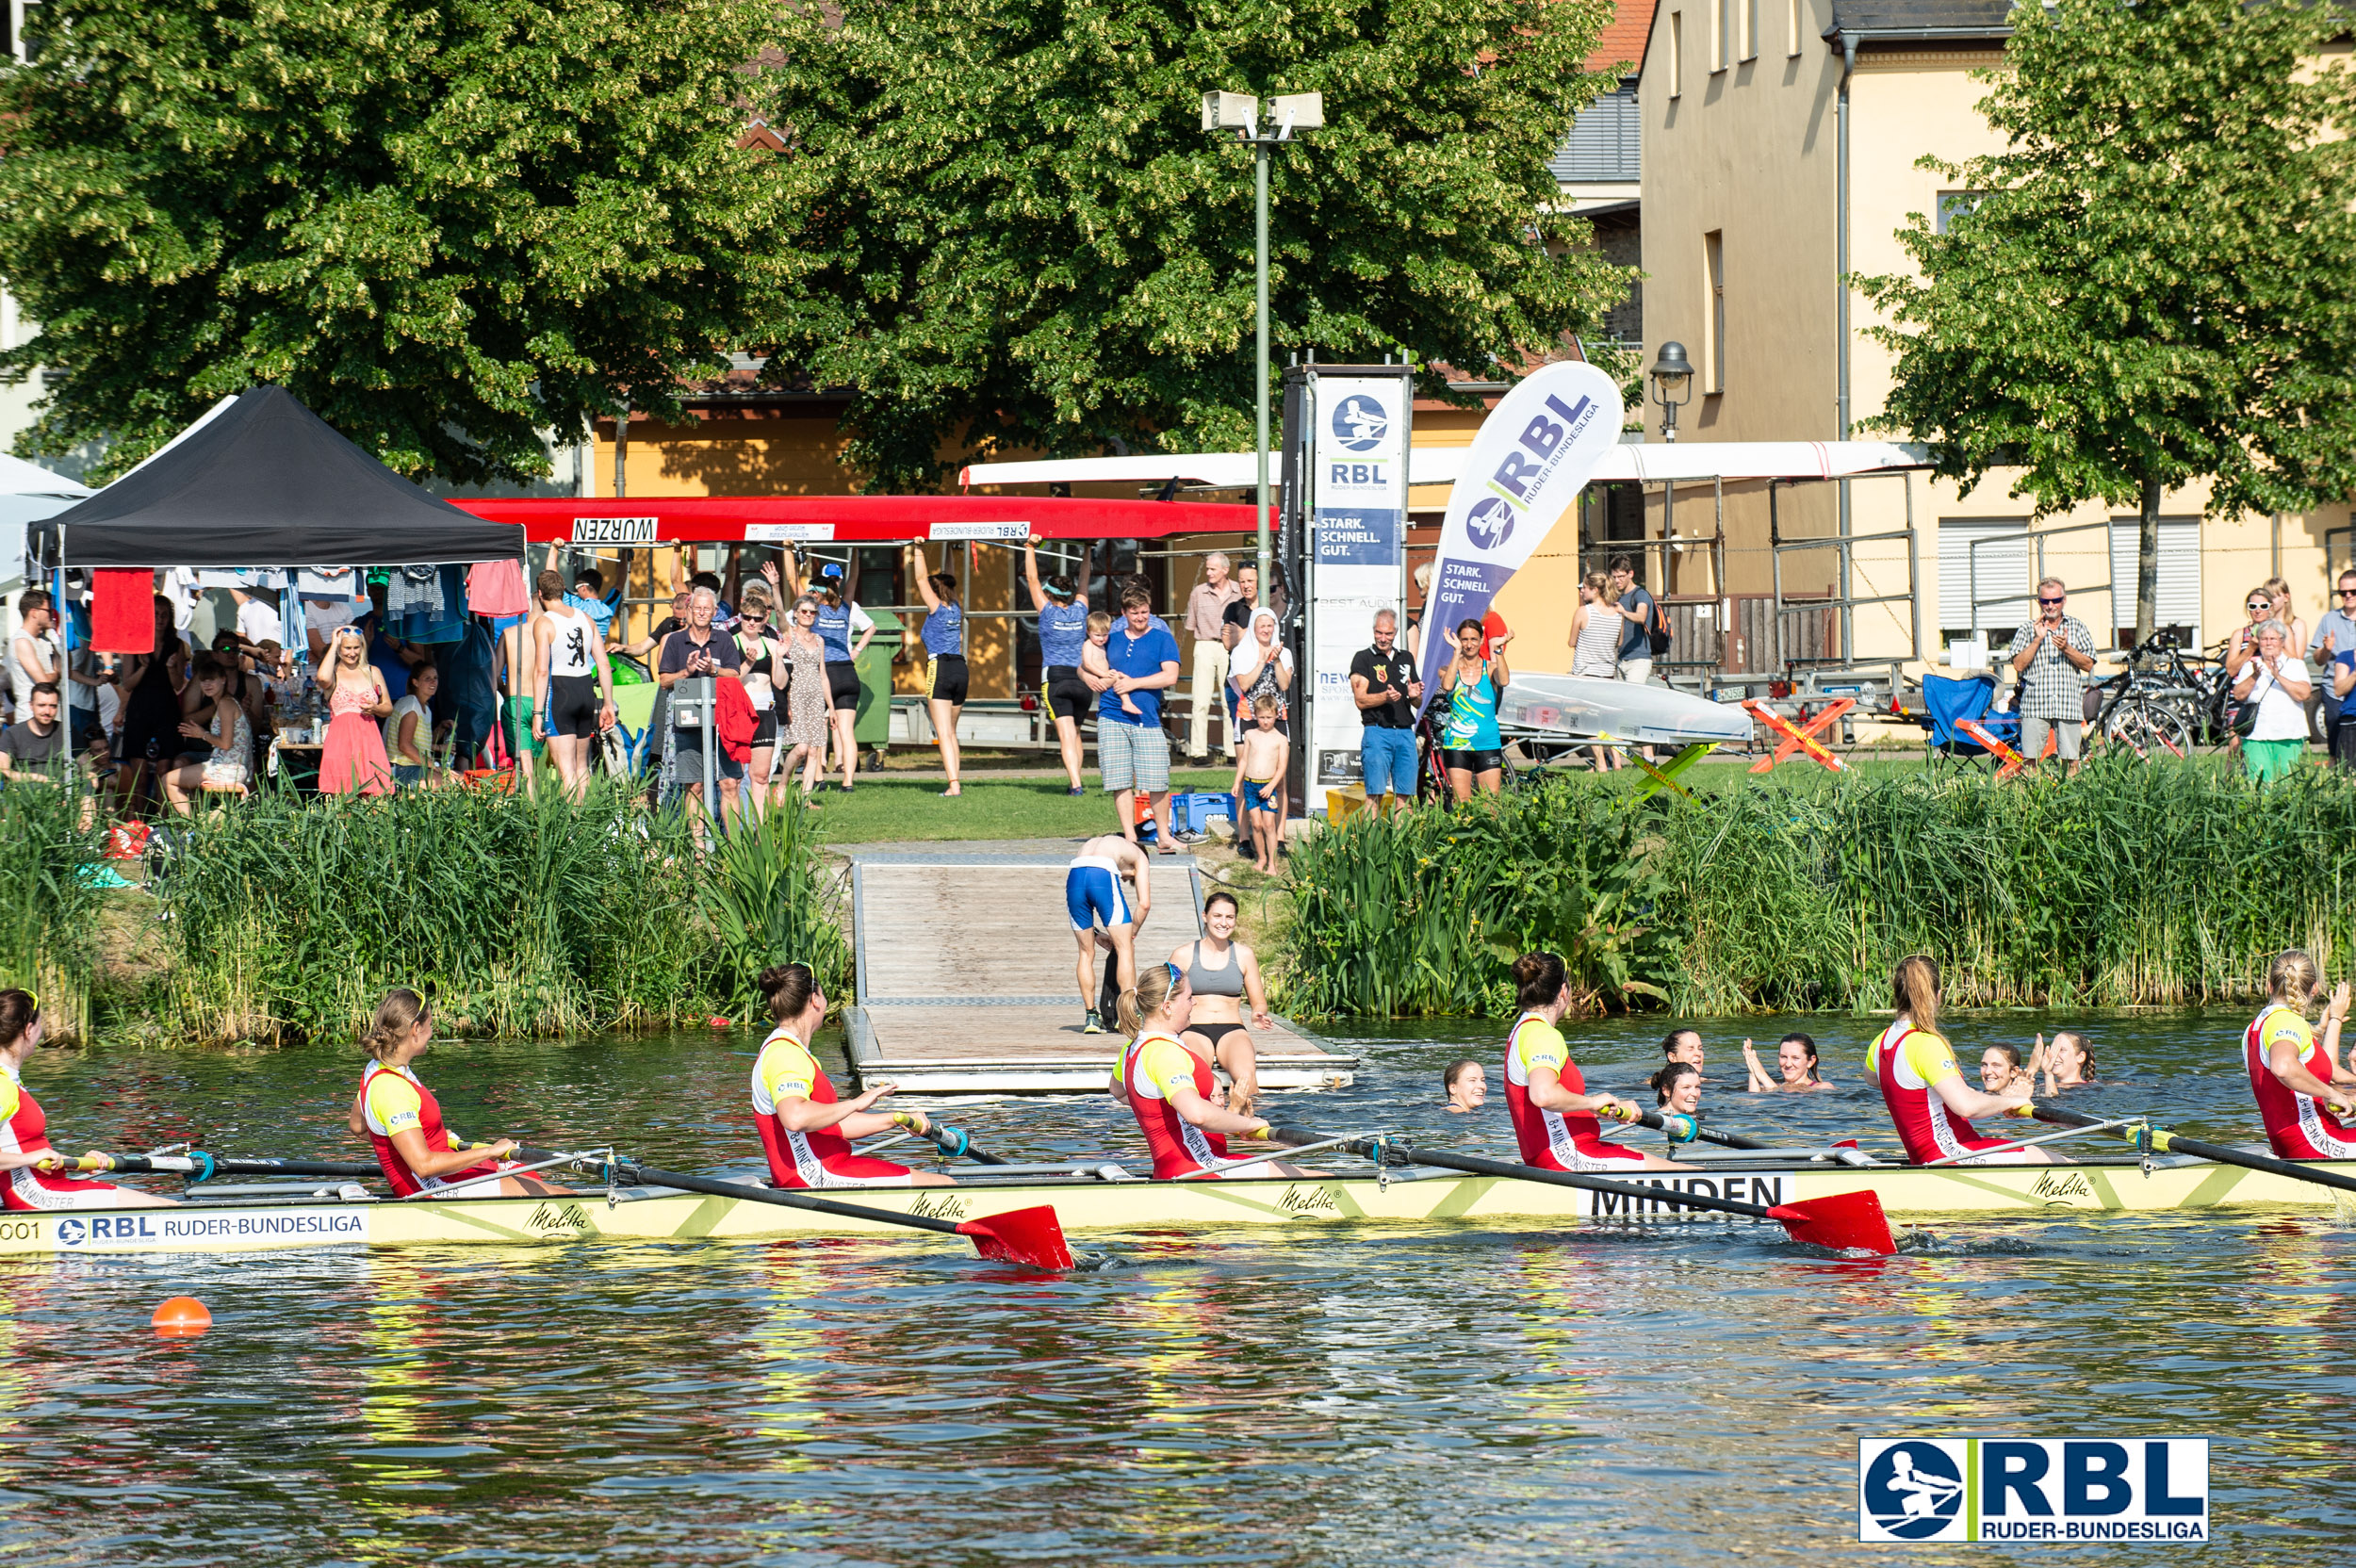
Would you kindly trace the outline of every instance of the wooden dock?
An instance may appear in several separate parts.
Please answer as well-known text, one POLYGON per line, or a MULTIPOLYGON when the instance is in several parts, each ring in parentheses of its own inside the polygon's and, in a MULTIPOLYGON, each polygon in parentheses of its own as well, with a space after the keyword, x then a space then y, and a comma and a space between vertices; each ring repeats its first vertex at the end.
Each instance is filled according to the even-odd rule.
MULTIPOLYGON (((938 853, 905 849, 852 856, 857 996, 846 1016, 850 1065, 861 1082, 892 1082, 905 1092, 1072 1093, 1102 1090, 1124 1043, 1120 1034, 1085 1035, 1075 983, 1073 944, 1063 892, 1070 855, 975 853, 946 847, 938 853)), ((1140 931, 1139 960, 1151 963, 1202 932, 1203 874, 1190 855, 1153 858, 1151 911, 1140 931)), ((1254 1030, 1262 1088, 1333 1087, 1350 1084, 1356 1062, 1280 1018, 1272 1031, 1254 1030)))

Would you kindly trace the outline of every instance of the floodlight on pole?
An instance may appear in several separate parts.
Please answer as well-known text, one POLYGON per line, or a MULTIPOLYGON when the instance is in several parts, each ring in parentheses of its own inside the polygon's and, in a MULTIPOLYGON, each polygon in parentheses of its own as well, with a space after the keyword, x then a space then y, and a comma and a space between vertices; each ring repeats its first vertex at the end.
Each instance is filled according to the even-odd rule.
POLYGON ((1268 149, 1291 140, 1295 132, 1324 127, 1321 92, 1278 95, 1270 100, 1268 123, 1261 124, 1259 99, 1248 94, 1209 90, 1202 99, 1202 128, 1206 132, 1234 132, 1255 151, 1256 339, 1254 380, 1256 458, 1255 518, 1257 568, 1263 605, 1273 602, 1275 583, 1268 520, 1269 471, 1268 384, 1270 370, 1268 198, 1268 149))

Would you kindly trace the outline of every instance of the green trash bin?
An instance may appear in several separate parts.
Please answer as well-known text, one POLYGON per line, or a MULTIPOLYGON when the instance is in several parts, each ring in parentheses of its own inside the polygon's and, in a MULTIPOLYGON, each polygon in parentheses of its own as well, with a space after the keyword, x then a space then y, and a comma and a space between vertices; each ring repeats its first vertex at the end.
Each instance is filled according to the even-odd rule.
POLYGON ((893 662, 908 636, 899 615, 888 611, 868 611, 876 627, 874 634, 856 664, 860 688, 854 730, 855 742, 863 750, 882 750, 890 741, 893 662))

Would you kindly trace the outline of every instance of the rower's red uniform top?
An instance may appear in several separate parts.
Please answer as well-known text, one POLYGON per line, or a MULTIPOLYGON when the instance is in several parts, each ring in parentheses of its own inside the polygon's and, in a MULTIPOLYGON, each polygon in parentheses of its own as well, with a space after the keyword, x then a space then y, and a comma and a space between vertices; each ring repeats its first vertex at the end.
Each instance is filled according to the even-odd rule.
POLYGON ((2325 1043, 2315 1038, 2306 1020, 2293 1009, 2274 1003, 2255 1017, 2245 1032, 2246 1067, 2270 1146, 2277 1157, 2293 1160, 2356 1160, 2356 1129, 2335 1118, 2316 1097, 2291 1089, 2275 1075, 2268 1064, 2269 1050, 2278 1042, 2291 1044, 2307 1072, 2327 1085, 2332 1081, 2334 1065, 2325 1043))
MULTIPOLYGON (((0 1202, 10 1211, 35 1211, 106 1206, 107 1195, 123 1190, 114 1185, 22 1168, 7 1172, 5 1185, 0 1185, 0 1202)), ((16 1071, 0 1063, 0 1150, 34 1153, 54 1152, 46 1135, 45 1115, 33 1095, 23 1088, 16 1071)))
POLYGON ((1230 1158, 1225 1137, 1185 1121, 1169 1096, 1183 1084, 1207 1102, 1214 1093, 1215 1080, 1210 1064, 1170 1035, 1148 1030, 1125 1046, 1121 1064, 1121 1082, 1151 1152, 1154 1179, 1166 1180, 1203 1172, 1210 1163, 1230 1158))
MULTIPOLYGON (((486 1161, 440 1177, 419 1175, 410 1168, 392 1140, 396 1134, 413 1128, 422 1133, 428 1152, 446 1154, 453 1148, 435 1097, 411 1070, 372 1061, 365 1071, 360 1090, 360 1104, 369 1139, 384 1175, 397 1195, 409 1196, 493 1173, 499 1168, 497 1161, 486 1161)), ((483 1197, 497 1196, 497 1186, 488 1183, 466 1189, 465 1196, 483 1197)))
POLYGON ((802 1042, 781 1025, 767 1037, 752 1076, 751 1090, 758 1129, 767 1157, 773 1185, 796 1188, 908 1185, 909 1168, 856 1153, 837 1126, 797 1133, 784 1128, 776 1116, 778 1105, 796 1097, 823 1106, 838 1102, 829 1078, 802 1042))
POLYGON ((1584 1095, 1583 1074, 1567 1054, 1567 1047, 1559 1030, 1533 1013, 1524 1013, 1510 1035, 1504 1071, 1506 1102, 1523 1163, 1544 1169, 1573 1171, 1609 1170, 1643 1162, 1643 1152, 1605 1139, 1599 1119, 1591 1112, 1560 1112, 1539 1106, 1530 1099, 1530 1070, 1541 1066, 1553 1070, 1565 1091, 1584 1095))
POLYGON ((1869 1047, 1868 1065, 1881 1089, 1887 1108, 1910 1163, 1921 1165, 1996 1147, 2012 1140, 1985 1136, 1946 1103, 1934 1085, 1951 1075, 1961 1076, 1950 1043, 1938 1035, 1916 1028, 1903 1016, 1878 1035, 1869 1047))

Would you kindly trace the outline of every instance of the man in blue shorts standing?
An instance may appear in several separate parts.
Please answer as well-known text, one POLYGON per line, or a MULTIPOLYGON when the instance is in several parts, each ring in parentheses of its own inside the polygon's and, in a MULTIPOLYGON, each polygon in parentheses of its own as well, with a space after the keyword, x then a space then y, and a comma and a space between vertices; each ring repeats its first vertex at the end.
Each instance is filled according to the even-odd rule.
POLYGON ((1095 1034, 1105 1030, 1095 1004, 1097 982, 1094 959, 1100 946, 1113 951, 1121 990, 1134 989, 1136 982, 1135 937, 1150 909, 1150 864, 1137 843, 1120 835, 1104 834, 1086 841, 1067 871, 1067 906, 1078 949, 1077 980, 1084 1009, 1083 1033, 1095 1034))
POLYGON ((1412 655, 1396 648, 1397 620, 1394 611, 1383 609, 1374 614, 1371 646, 1354 655, 1349 681, 1362 718, 1362 773, 1367 804, 1380 812, 1386 795, 1395 796, 1402 808, 1416 797, 1416 752, 1413 728, 1415 706, 1424 693, 1412 655))
POLYGON ((1137 831, 1135 794, 1144 792, 1152 802, 1161 854, 1174 854, 1170 804, 1170 748, 1161 715, 1162 693, 1178 682, 1180 652, 1173 634, 1152 613, 1150 595, 1134 584, 1121 593, 1122 618, 1113 626, 1104 651, 1113 678, 1100 692, 1098 722, 1099 762, 1104 788, 1115 792, 1121 834, 1134 841, 1137 831), (1137 710, 1133 713, 1121 700, 1128 695, 1137 710))

